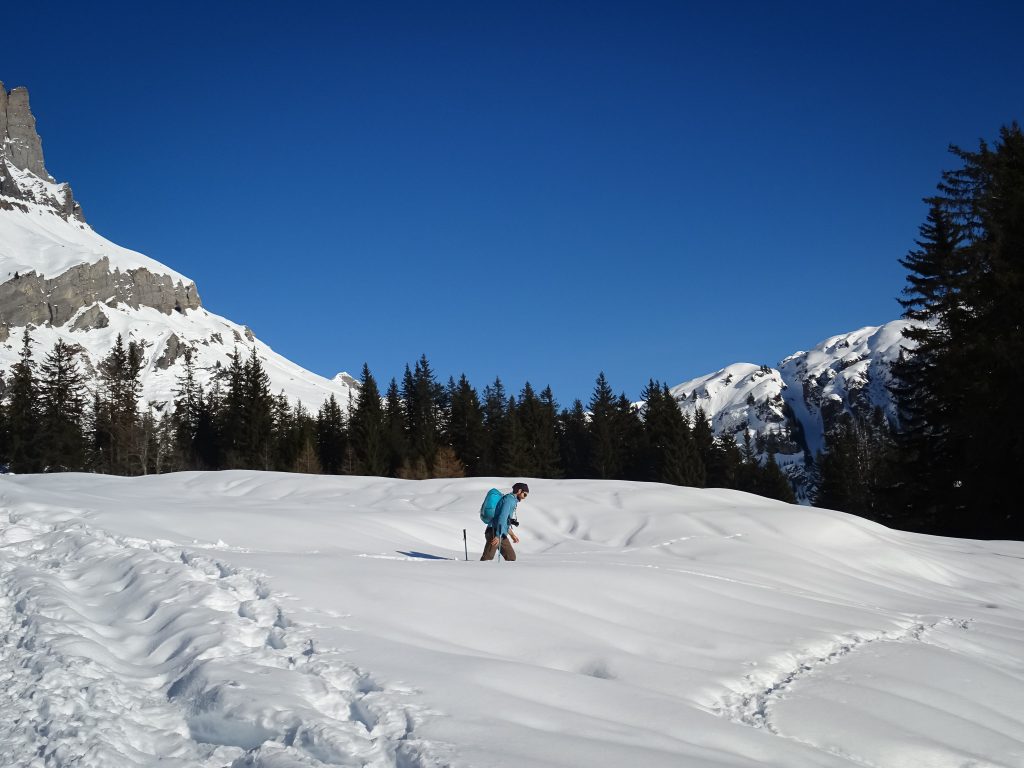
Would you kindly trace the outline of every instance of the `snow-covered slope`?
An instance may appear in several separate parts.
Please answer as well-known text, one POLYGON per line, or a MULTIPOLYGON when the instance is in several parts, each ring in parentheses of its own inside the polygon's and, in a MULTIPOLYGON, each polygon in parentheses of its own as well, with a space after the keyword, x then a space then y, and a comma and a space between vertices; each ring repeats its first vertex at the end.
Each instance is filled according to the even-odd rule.
POLYGON ((0 82, 0 349, 0 372, 6 372, 19 356, 26 327, 35 343, 34 358, 41 359, 59 338, 82 349, 85 372, 92 375, 99 360, 109 352, 118 334, 142 345, 145 356, 142 399, 160 404, 168 402, 182 372, 185 349, 194 350, 199 381, 205 385, 236 350, 245 358, 254 346, 265 366, 273 389, 314 410, 333 393, 344 404, 357 382, 345 373, 328 380, 289 361, 255 338, 249 329, 203 309, 194 281, 150 257, 119 246, 96 233, 87 223, 67 184, 56 183, 44 167, 41 143, 24 88, 7 92, 0 82))
POLYGON ((0 764, 34 766, 272 766, 661 767, 822 767, 1024 766, 1024 543, 955 540, 898 532, 840 513, 787 505, 739 493, 623 482, 530 480, 531 495, 519 508, 521 543, 517 563, 476 561, 483 542, 476 512, 486 488, 512 479, 404 480, 224 472, 125 478, 69 474, 0 478, 0 764), (462 528, 468 528, 469 563, 464 561, 462 528))
POLYGON ((901 349, 913 345, 901 335, 909 321, 897 320, 878 327, 868 327, 829 338, 809 351, 796 352, 779 363, 778 368, 741 363, 731 365, 715 373, 693 379, 673 387, 671 391, 684 413, 692 418, 700 408, 708 418, 716 434, 730 436, 742 444, 744 431, 749 430, 752 436, 769 437, 778 462, 803 491, 803 470, 808 451, 812 457, 824 449, 824 434, 841 413, 851 412, 866 416, 875 408, 881 408, 891 419, 894 415, 892 399, 887 388, 891 381, 890 366, 899 356, 901 349))

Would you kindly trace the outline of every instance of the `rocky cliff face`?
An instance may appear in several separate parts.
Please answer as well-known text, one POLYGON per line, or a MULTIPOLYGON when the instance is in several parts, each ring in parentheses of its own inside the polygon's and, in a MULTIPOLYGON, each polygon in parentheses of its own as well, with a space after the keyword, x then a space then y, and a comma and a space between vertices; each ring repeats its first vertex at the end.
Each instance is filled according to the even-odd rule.
POLYGON ((74 199, 70 186, 66 184, 55 185, 54 180, 45 167, 41 138, 37 132, 35 118, 31 111, 28 90, 22 86, 8 92, 0 81, 0 196, 44 204, 62 216, 84 222, 84 215, 80 206, 74 199), (19 183, 16 172, 20 170, 45 183, 19 183))
MULTIPOLYGON (((134 309, 144 306, 155 308, 166 314, 199 308, 201 303, 194 284, 173 283, 171 276, 155 274, 143 268, 123 272, 111 269, 107 257, 95 263, 75 266, 55 278, 46 279, 33 272, 22 274, 0 285, 0 328, 29 325, 62 325, 74 316, 80 308, 99 302, 113 306, 123 303, 134 309)), ((86 330, 90 327, 86 325, 80 328, 86 330)))

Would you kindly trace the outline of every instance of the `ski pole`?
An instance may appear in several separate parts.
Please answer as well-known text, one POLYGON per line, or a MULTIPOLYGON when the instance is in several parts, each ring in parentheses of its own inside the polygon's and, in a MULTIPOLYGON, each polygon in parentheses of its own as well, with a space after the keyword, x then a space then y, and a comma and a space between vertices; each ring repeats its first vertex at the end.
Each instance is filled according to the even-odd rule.
POLYGON ((466 529, 463 529, 464 540, 465 554, 465 558, 468 562, 468 548, 467 533, 466 529))

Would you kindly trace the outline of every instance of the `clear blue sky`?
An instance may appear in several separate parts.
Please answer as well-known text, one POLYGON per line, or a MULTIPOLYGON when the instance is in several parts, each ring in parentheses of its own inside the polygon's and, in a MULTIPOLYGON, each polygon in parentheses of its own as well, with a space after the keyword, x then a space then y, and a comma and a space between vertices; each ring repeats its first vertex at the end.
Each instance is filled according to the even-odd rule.
POLYGON ((499 375, 510 389, 550 384, 562 405, 589 397, 597 372, 605 371, 614 389, 635 398, 651 376, 673 385, 737 361, 769 364, 838 333, 895 319, 904 276, 896 260, 910 248, 941 170, 953 166, 949 143, 972 147, 1010 120, 1024 120, 1024 3, 487 3, 207 3, 46 3, 40 11, 23 2, 4 8, 0 76, 7 87, 28 86, 51 174, 71 182, 93 228, 118 243, 142 251, 195 279, 207 309, 248 325, 278 352, 323 375, 359 371, 364 360, 384 383, 425 352, 442 381, 464 371, 479 390, 499 375))

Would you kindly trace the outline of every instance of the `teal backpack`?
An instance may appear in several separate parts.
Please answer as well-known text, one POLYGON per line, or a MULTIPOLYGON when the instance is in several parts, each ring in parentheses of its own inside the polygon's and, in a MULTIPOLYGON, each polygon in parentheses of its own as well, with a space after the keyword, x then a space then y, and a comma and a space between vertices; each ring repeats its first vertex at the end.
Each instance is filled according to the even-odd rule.
POLYGON ((480 509, 480 519, 486 525, 491 525, 496 511, 497 506, 503 495, 500 490, 492 487, 487 493, 480 509))

